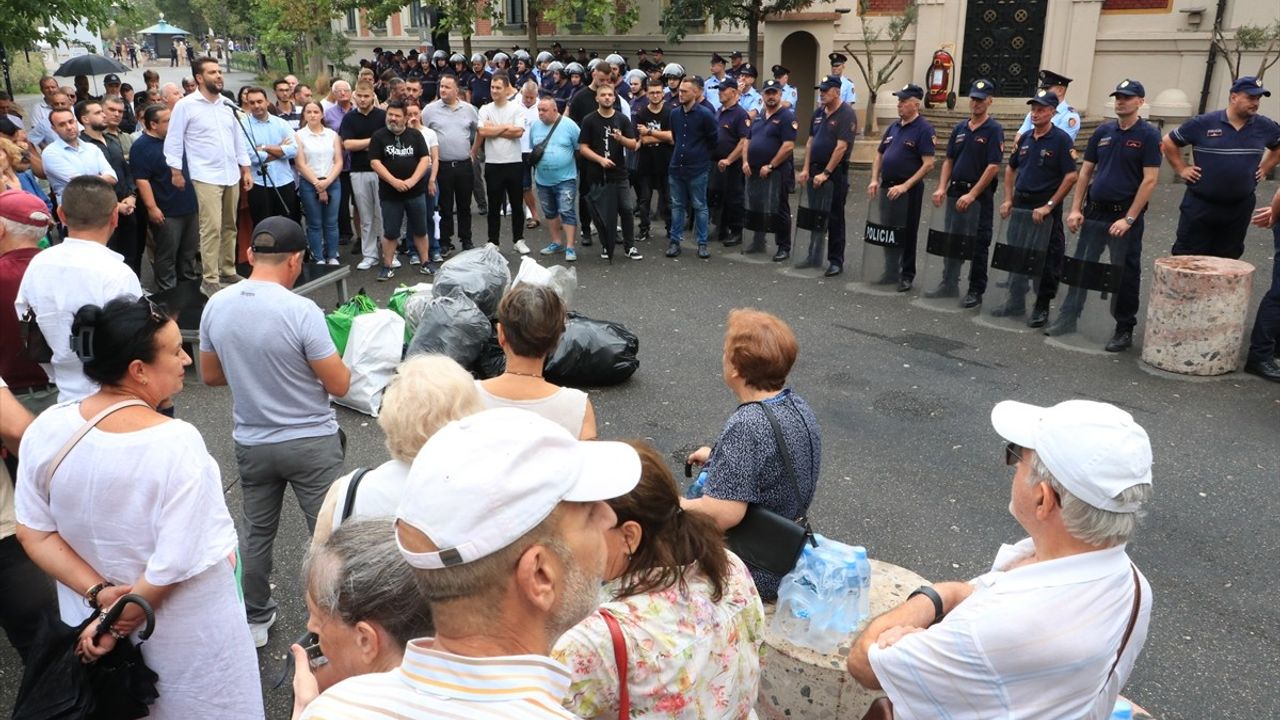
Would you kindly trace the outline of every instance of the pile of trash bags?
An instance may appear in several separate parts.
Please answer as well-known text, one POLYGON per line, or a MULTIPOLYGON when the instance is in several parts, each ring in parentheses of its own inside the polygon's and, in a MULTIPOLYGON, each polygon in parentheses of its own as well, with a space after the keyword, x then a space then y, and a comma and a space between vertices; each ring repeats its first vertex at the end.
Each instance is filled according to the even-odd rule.
MULTIPOLYGON (((505 372, 505 356, 497 340, 495 317, 499 303, 509 286, 523 282, 553 287, 569 307, 577 286, 576 269, 562 266, 543 267, 531 258, 524 258, 513 282, 506 260, 495 247, 488 245, 458 253, 439 268, 433 282, 395 289, 385 311, 361 292, 327 316, 330 332, 353 376, 353 394, 359 389, 358 397, 334 398, 338 402, 376 417, 382 392, 401 359, 424 353, 447 354, 479 379, 492 378, 505 372)), ((555 352, 548 359, 543 373, 550 382, 576 388, 605 386, 624 382, 639 368, 637 336, 620 323, 592 319, 577 312, 569 312, 564 333, 555 352)))

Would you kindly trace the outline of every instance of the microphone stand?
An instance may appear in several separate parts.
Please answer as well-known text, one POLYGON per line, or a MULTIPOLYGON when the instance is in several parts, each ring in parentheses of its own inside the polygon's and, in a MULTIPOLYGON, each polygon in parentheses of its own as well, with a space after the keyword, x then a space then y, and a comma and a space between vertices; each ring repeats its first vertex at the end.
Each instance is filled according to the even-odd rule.
MULTIPOLYGON (((264 186, 269 187, 275 195, 283 211, 287 213, 289 208, 282 195, 267 171, 266 163, 262 160, 265 154, 269 162, 271 157, 258 149, 255 140, 250 130, 248 122, 240 123, 240 116, 241 110, 230 101, 224 98, 224 103, 231 111, 236 124, 242 130, 249 147, 258 159, 258 171, 262 178, 264 186)), ((304 255, 304 260, 309 262, 313 260, 309 244, 304 255)), ((246 114, 247 118, 252 119, 251 115, 246 114)))

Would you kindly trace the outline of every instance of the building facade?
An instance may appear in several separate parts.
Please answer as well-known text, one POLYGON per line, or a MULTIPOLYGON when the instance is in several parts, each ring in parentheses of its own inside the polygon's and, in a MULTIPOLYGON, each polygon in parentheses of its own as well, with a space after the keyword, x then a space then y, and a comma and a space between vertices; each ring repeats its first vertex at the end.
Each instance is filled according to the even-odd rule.
MULTIPOLYGON (((997 81, 1005 110, 1015 111, 1032 92, 1039 69, 1050 69, 1073 78, 1067 101, 1085 117, 1108 116, 1111 90, 1122 78, 1133 77, 1145 83, 1151 114, 1174 118, 1197 114, 1203 101, 1208 110, 1224 106, 1231 79, 1226 62, 1211 59, 1212 26, 1220 9, 1227 36, 1242 25, 1265 26, 1280 20, 1280 2, 1265 0, 917 0, 918 20, 905 37, 903 62, 882 90, 876 111, 881 118, 894 116, 894 98, 886 91, 910 82, 927 86, 926 75, 935 51, 945 46, 955 57, 954 90, 963 96, 970 80, 983 75, 997 81)), ((768 17, 761 27, 761 71, 777 63, 791 68, 793 86, 810 89, 828 69, 827 53, 866 54, 856 0, 818 1, 804 11, 768 17)), ((540 21, 537 38, 542 49, 557 41, 573 52, 580 47, 600 55, 617 51, 632 59, 640 48, 664 47, 667 62, 679 62, 690 72, 706 74, 711 52, 747 51, 745 28, 715 27, 703 19, 690 19, 687 36, 679 45, 667 42, 660 22, 663 0, 637 0, 640 20, 626 35, 584 35, 575 26, 559 27, 540 21)), ((348 35, 353 58, 367 57, 373 47, 396 48, 425 47, 430 35, 428 11, 416 0, 379 27, 367 25, 362 11, 352 11, 335 26, 348 35)), ((474 51, 528 45, 525 0, 492 0, 501 4, 495 20, 479 20, 470 39, 474 51)), ((881 28, 904 9, 908 0, 870 0, 867 20, 873 28, 881 28)), ((844 71, 859 87, 859 113, 866 112, 865 80, 852 60, 844 71)), ((882 36, 871 48, 879 66, 889 59, 890 43, 882 36)), ((1259 52, 1244 54, 1241 74, 1255 74, 1262 56, 1259 52)), ((1280 118, 1280 95, 1263 99, 1262 113, 1280 118)), ((462 49, 462 38, 456 33, 449 39, 454 50, 462 49)), ((1280 91, 1279 65, 1269 78, 1280 91)))

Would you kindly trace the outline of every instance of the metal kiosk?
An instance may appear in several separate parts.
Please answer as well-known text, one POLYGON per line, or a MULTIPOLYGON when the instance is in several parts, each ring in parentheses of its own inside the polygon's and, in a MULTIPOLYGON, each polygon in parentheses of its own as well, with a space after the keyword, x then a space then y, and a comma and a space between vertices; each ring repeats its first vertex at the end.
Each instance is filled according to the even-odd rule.
POLYGON ((946 312, 960 312, 961 285, 968 277, 968 264, 973 261, 978 242, 977 234, 980 217, 980 205, 977 200, 962 211, 955 206, 959 196, 948 193, 941 207, 935 208, 932 214, 926 242, 926 256, 921 278, 922 295, 913 303, 929 309, 946 312))
MULTIPOLYGON (((808 239, 803 256, 796 252, 795 270, 816 269, 820 277, 825 262, 828 222, 834 191, 834 182, 824 182, 819 188, 814 188, 811 180, 804 185, 800 194, 800 203, 796 215, 796 226, 795 249, 800 250, 800 240, 808 239)), ((811 274, 786 271, 790 274, 797 274, 810 278, 811 274)))
POLYGON ((891 200, 888 194, 888 188, 881 188, 875 197, 870 199, 863 237, 863 252, 859 280, 850 285, 850 289, 877 294, 896 294, 901 275, 901 264, 903 253, 902 236, 906 228, 909 215, 909 197, 906 192, 891 200))
POLYGON ((776 242, 780 228, 777 213, 780 201, 781 173, 771 172, 767 179, 754 174, 745 179, 745 197, 746 214, 744 221, 744 230, 749 233, 747 246, 737 258, 762 263, 771 262, 770 258, 766 255, 770 241, 776 242))
POLYGON ((1046 328, 1044 333, 1051 337, 1050 343, 1077 350, 1101 353, 1115 330, 1114 312, 1123 273, 1128 243, 1128 236, 1112 237, 1108 222, 1085 219, 1074 252, 1064 259, 1062 283, 1070 288, 1056 316, 1046 328))
POLYGON ((1001 272, 995 274, 996 284, 988 289, 988 294, 995 294, 984 305, 983 313, 975 319, 995 328, 1020 332, 1031 332, 1026 323, 1028 306, 1034 305, 1036 292, 1045 265, 1053 220, 1047 217, 1040 224, 1034 221, 1031 208, 1014 207, 1008 218, 1002 221, 1002 227, 992 252, 992 268, 1001 272), (1028 293, 1033 293, 1028 303, 1028 293))

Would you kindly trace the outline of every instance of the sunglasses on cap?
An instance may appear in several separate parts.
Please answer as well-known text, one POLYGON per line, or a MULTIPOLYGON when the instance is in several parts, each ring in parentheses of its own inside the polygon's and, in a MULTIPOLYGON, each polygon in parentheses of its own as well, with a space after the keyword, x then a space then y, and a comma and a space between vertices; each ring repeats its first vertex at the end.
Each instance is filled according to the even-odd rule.
POLYGON ((1008 466, 1015 466, 1023 460, 1022 454, 1024 449, 1023 447, 1014 443, 1008 443, 1005 447, 1005 464, 1008 466))

